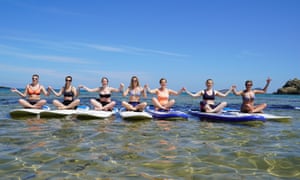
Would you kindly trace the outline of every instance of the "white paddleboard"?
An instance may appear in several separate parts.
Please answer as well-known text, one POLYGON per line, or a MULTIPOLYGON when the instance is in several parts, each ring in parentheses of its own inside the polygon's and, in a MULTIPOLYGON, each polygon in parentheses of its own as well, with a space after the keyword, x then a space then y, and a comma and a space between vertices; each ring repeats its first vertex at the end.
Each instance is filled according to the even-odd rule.
POLYGON ((89 110, 78 110, 76 111, 77 119, 103 119, 108 118, 114 115, 118 111, 115 109, 112 111, 105 111, 89 110))
POLYGON ((40 112, 40 117, 57 117, 68 116, 74 114, 76 114, 77 111, 75 110, 48 110, 40 112))
POLYGON ((286 122, 291 120, 293 118, 290 116, 283 116, 275 115, 271 114, 259 113, 259 115, 264 116, 266 120, 271 121, 286 122))
POLYGON ((271 121, 286 122, 290 121, 293 118, 290 116, 285 116, 277 115, 262 113, 247 113, 233 112, 229 112, 227 113, 235 114, 239 114, 252 115, 256 115, 263 116, 267 121, 271 121))
POLYGON ((128 111, 127 112, 125 108, 122 108, 119 113, 121 117, 125 120, 141 120, 152 119, 152 115, 149 113, 144 111, 142 112, 128 111))
POLYGON ((44 111, 45 111, 47 110, 37 109, 31 109, 24 108, 20 109, 15 109, 10 111, 10 116, 14 118, 30 117, 31 115, 31 117, 35 116, 39 118, 40 113, 44 111))

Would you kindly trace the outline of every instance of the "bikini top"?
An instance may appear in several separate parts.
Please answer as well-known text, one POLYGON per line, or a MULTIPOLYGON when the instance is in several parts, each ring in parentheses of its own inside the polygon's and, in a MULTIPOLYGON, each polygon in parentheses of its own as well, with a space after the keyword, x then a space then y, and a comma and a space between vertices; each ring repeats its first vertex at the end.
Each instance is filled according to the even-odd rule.
POLYGON ((137 90, 139 91, 136 91, 133 89, 129 91, 130 96, 141 96, 141 91, 137 90))
POLYGON ((30 87, 32 86, 28 86, 27 91, 29 95, 40 95, 40 90, 41 92, 40 84, 38 88, 34 90, 31 88, 30 87))
POLYGON ((67 97, 74 97, 74 94, 71 87, 71 91, 66 91, 64 88, 64 96, 67 97))
POLYGON ((100 98, 110 98, 111 96, 111 94, 99 94, 100 98))
POLYGON ((242 97, 243 99, 243 101, 253 101, 255 98, 255 94, 253 93, 249 93, 245 94, 245 90, 244 93, 242 97))
POLYGON ((210 95, 208 95, 206 90, 204 90, 204 92, 203 97, 202 95, 203 100, 215 100, 215 92, 216 91, 212 90, 212 94, 210 95))
POLYGON ((169 95, 167 94, 165 94, 161 95, 163 94, 159 91, 158 90, 157 97, 159 102, 163 101, 167 101, 169 99, 169 95))

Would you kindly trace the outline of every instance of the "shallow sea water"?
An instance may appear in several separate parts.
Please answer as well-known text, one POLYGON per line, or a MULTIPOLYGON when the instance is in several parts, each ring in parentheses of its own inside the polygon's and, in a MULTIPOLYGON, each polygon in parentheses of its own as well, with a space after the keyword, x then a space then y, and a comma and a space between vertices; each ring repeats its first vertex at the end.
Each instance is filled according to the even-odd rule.
MULTIPOLYGON (((6 90, 0 90, 0 97, 0 177, 4 179, 300 179, 300 110, 291 109, 292 106, 300 106, 300 96, 273 95, 269 94, 257 96, 257 103, 266 102, 270 106, 264 112, 280 115, 286 115, 294 117, 290 122, 267 122, 262 125, 253 126, 222 123, 212 123, 201 121, 197 118, 192 116, 186 121, 143 120, 134 122, 122 120, 118 114, 108 119, 80 120, 73 117, 59 118, 37 119, 33 117, 20 120, 9 117, 9 110, 19 107, 17 96, 6 90)), ((196 107, 199 101, 191 98, 185 94, 176 98, 176 108, 185 111, 192 107, 196 107)), ((231 107, 238 108, 241 101, 240 97, 231 96, 216 101, 226 100, 231 107)), ((93 95, 83 93, 80 98, 83 104, 88 104, 89 100, 93 95)), ((119 103, 116 107, 120 107, 120 101, 125 99, 116 94, 113 98, 119 103)), ((49 97, 47 102, 51 102, 53 97, 49 97)), ((150 104, 150 96, 146 101, 150 104)))

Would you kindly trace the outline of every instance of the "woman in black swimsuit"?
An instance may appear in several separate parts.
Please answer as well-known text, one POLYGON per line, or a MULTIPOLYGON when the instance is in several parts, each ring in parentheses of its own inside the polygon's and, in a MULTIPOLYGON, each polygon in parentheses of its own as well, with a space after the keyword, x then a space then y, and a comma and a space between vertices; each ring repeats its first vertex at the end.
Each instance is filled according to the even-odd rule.
POLYGON ((91 104, 93 105, 95 110, 111 111, 115 105, 116 103, 116 102, 111 100, 111 96, 112 92, 119 92, 124 88, 124 84, 121 83, 119 89, 111 87, 108 86, 108 79, 105 77, 104 76, 101 80, 102 86, 91 89, 83 85, 80 85, 79 88, 82 88, 89 92, 97 92, 99 93, 99 97, 98 99, 94 99, 94 98, 90 100, 91 104))
POLYGON ((58 93, 50 86, 49 85, 48 90, 49 94, 51 92, 56 96, 58 97, 62 95, 64 96, 64 98, 63 102, 61 102, 55 99, 54 101, 53 99, 53 104, 59 109, 74 109, 79 105, 80 101, 79 99, 74 99, 74 97, 78 97, 78 93, 79 94, 75 87, 71 85, 72 79, 72 77, 71 76, 67 76, 65 79, 65 86, 61 88, 59 92, 58 93))
POLYGON ((202 90, 194 94, 185 89, 186 93, 193 97, 198 97, 202 96, 202 101, 200 101, 200 110, 203 112, 217 113, 221 112, 224 107, 227 106, 227 102, 223 102, 216 104, 215 103, 215 96, 221 97, 225 97, 232 91, 232 87, 224 94, 218 91, 213 89, 213 80, 211 79, 207 79, 206 84, 206 89, 204 90, 202 90))

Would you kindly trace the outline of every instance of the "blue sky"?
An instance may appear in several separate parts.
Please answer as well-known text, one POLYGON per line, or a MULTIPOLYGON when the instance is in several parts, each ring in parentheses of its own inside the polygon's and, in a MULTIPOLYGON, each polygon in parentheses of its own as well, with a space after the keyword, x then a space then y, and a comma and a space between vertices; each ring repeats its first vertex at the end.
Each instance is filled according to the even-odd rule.
POLYGON ((268 76, 272 78, 269 92, 275 91, 289 79, 300 78, 300 1, 296 0, 153 0, 108 0, 54 0, 48 1, 26 0, 0 0, 0 57, 1 67, 0 86, 22 87, 31 82, 31 75, 36 73, 40 75, 40 82, 46 87, 50 85, 56 88, 63 86, 65 76, 69 75, 73 76, 73 85, 83 84, 92 88, 100 85, 100 79, 103 75, 109 78, 111 86, 116 87, 122 82, 127 86, 132 75, 138 75, 142 84, 148 84, 152 88, 159 87, 159 78, 164 77, 168 80, 168 87, 177 90, 184 86, 189 90, 196 91, 204 88, 205 79, 213 78, 216 90, 228 88, 233 84, 237 85, 239 89, 243 89, 245 80, 252 79, 255 87, 263 87, 268 76))

